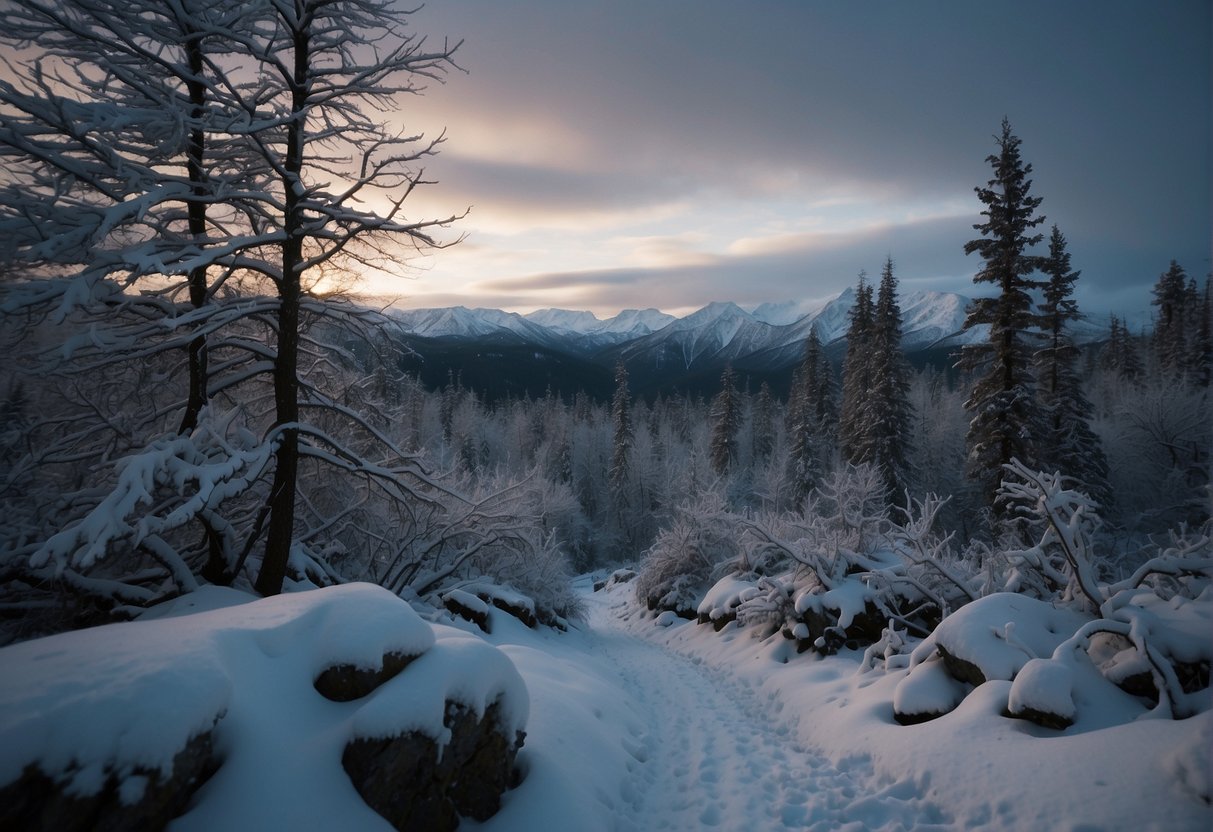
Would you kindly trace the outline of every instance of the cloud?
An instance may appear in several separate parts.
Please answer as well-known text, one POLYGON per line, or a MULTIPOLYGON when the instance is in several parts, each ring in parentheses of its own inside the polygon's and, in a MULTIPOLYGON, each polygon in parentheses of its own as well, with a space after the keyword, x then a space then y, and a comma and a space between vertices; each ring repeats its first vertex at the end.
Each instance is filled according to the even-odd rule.
POLYGON ((923 288, 965 289, 957 283, 968 280, 976 264, 966 262, 962 244, 971 236, 968 219, 951 217, 895 226, 881 226, 837 235, 808 235, 795 244, 793 237, 782 238, 779 245, 764 249, 752 246, 715 256, 704 255, 698 263, 663 266, 561 271, 479 281, 472 287, 477 295, 504 299, 510 308, 535 308, 554 305, 553 297, 577 298, 582 305, 605 315, 639 305, 668 309, 700 306, 717 299, 749 303, 829 295, 853 284, 861 268, 874 275, 890 252, 898 264, 899 278, 923 288))
POLYGON ((972 189, 989 179, 993 136, 1005 114, 1020 134, 1044 213, 1069 236, 1084 305, 1142 296, 1172 256, 1200 276, 1210 268, 1210 29, 1213 13, 1208 3, 1107 4, 1099 0, 937 3, 928 8, 893 0, 854 5, 755 0, 743 12, 721 0, 619 0, 609 4, 467 0, 427 6, 414 19, 422 30, 467 38, 459 59, 467 69, 410 106, 401 121, 450 128, 443 155, 433 162, 438 205, 475 206, 465 226, 476 244, 499 253, 434 266, 446 286, 463 286, 478 302, 577 297, 605 308, 659 304, 679 308, 717 298, 771 300, 848 285, 860 267, 873 271, 891 250, 907 284, 932 282, 965 292, 977 263, 959 251, 981 211, 972 189))

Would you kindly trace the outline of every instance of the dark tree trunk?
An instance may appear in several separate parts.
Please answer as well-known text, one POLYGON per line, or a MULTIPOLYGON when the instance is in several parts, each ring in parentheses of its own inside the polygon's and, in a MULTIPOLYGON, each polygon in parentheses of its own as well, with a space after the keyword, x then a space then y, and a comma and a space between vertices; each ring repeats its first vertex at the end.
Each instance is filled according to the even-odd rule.
MULTIPOLYGON (((186 50, 192 78, 186 83, 191 105, 191 117, 194 121, 190 133, 187 151, 187 169, 192 188, 192 197, 187 204, 188 226, 191 236, 198 242, 204 241, 206 233, 206 179, 204 170, 205 136, 200 120, 204 113, 206 90, 200 78, 203 68, 202 44, 197 36, 186 40, 186 50)), ((179 430, 181 434, 190 433, 197 425, 200 412, 207 402, 207 379, 208 371, 207 338, 200 334, 192 339, 188 348, 189 385, 187 405, 179 430)), ((190 301, 194 308, 202 308, 208 301, 207 266, 201 265, 191 270, 188 281, 190 301)))
POLYGON ((269 498, 270 516, 264 559, 254 588, 263 595, 279 594, 284 580, 293 539, 299 451, 298 416, 298 357, 304 228, 300 188, 306 125, 307 85, 310 59, 307 21, 300 21, 294 37, 294 77, 292 85, 292 120, 288 128, 286 157, 284 165, 285 239, 282 248, 277 356, 274 369, 276 425, 283 426, 276 455, 275 474, 269 498))

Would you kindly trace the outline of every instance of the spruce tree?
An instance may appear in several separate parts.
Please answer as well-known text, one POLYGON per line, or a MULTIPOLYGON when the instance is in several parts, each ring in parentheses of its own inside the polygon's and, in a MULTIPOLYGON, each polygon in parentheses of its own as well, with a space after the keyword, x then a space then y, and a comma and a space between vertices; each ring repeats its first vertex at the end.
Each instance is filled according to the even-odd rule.
POLYGON ((1120 371, 1121 340, 1123 337, 1120 322, 1116 315, 1112 313, 1109 320, 1109 332, 1108 339, 1100 350, 1098 362, 1099 368, 1106 373, 1114 373, 1119 375, 1120 371))
POLYGON ((816 374, 812 381, 811 393, 812 397, 812 409, 815 419, 816 432, 819 438, 819 457, 823 473, 827 473, 830 466, 830 450, 836 439, 836 430, 838 418, 838 408, 836 399, 833 368, 824 348, 818 339, 818 364, 816 374))
POLYGON ((774 448, 775 441, 774 422, 774 404, 769 384, 765 380, 761 385, 753 406, 751 420, 752 454, 756 464, 769 458, 774 448))
POLYGON ((1184 311, 1190 300, 1188 295, 1187 276, 1184 269, 1173 259, 1168 270, 1161 274, 1153 290, 1154 298, 1151 304, 1158 307, 1152 340, 1152 344, 1160 369, 1174 377, 1182 376, 1187 371, 1188 341, 1187 332, 1188 316, 1184 311))
POLYGON ((874 317, 873 288, 866 280, 866 273, 861 271, 859 275, 855 302, 849 314, 850 322, 847 334, 847 347, 843 367, 842 395, 838 424, 838 441, 843 460, 853 464, 872 461, 872 427, 870 423, 870 411, 867 404, 871 389, 872 376, 870 343, 874 317))
POLYGON ((1017 458, 1030 468, 1038 465, 1036 438, 1042 426, 1031 371, 1031 332, 1037 324, 1031 292, 1041 284, 1030 277, 1037 269, 1039 258, 1028 253, 1044 236, 1031 231, 1045 219, 1036 213, 1042 199, 1030 195, 1032 166, 1022 161, 1019 138, 1012 133, 1009 122, 1004 118, 997 153, 986 158, 995 172, 987 186, 974 189, 983 205, 985 221, 973 226, 982 236, 965 244, 965 254, 979 253, 983 262, 973 282, 991 284, 998 290, 995 296, 973 300, 964 323, 966 330, 982 325, 990 327, 987 342, 965 346, 959 366, 978 375, 964 407, 972 414, 966 438, 966 476, 975 484, 985 504, 993 510, 995 520, 1005 519, 1007 507, 997 502, 1004 465, 1017 458))
POLYGON ((896 294, 897 284, 891 256, 884 263, 874 311, 870 341, 869 371, 871 388, 867 404, 867 418, 871 459, 881 470, 888 496, 895 500, 899 499, 907 485, 908 466, 907 461, 911 431, 912 409, 909 400, 909 369, 901 350, 902 331, 900 310, 896 294))
POLYGON ((1050 472, 1056 471, 1074 480, 1080 489, 1106 507, 1112 497, 1107 478, 1107 463, 1099 440, 1090 427, 1093 406, 1084 393, 1082 383, 1075 368, 1080 353, 1068 332, 1068 325, 1082 318, 1073 296, 1074 285, 1081 273, 1072 269, 1066 239, 1055 224, 1051 232, 1048 255, 1042 264, 1042 270, 1049 278, 1043 289, 1043 300, 1039 309, 1045 340, 1035 357, 1038 396, 1046 429, 1039 441, 1039 460, 1041 467, 1050 472))
POLYGON ((613 431, 612 459, 609 474, 609 482, 612 495, 618 501, 623 497, 628 478, 633 437, 630 409, 630 396, 628 386, 628 373, 622 359, 615 366, 615 379, 616 388, 612 397, 611 408, 613 431))
POLYGON ((1213 274, 1206 278, 1203 298, 1200 304, 1194 340, 1191 364, 1195 383, 1209 388, 1213 382, 1213 335, 1211 331, 1213 312, 1213 274))
POLYGON ((741 411, 738 393, 735 387, 735 376, 731 363, 726 365, 721 378, 722 389, 713 400, 710 413, 710 418, 712 431, 710 445, 710 462, 715 473, 721 476, 725 475, 737 460, 737 436, 740 429, 741 411))
POLYGON ((787 422, 789 450, 788 465, 788 476, 797 504, 816 486, 824 472, 822 461, 824 440, 814 397, 821 387, 822 352, 820 340, 814 325, 806 341, 804 359, 795 373, 788 403, 787 422))

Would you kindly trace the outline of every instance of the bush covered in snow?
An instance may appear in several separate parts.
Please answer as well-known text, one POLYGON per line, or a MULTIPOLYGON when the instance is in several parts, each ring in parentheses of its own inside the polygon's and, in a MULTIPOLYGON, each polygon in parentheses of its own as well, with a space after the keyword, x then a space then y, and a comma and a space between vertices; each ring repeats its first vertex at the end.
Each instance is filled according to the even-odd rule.
POLYGON ((1185 718, 1213 706, 1208 687, 1213 656, 1213 550, 1208 533, 1178 535, 1130 574, 1111 580, 1102 577, 1093 535, 1100 522, 1088 497, 1066 487, 1060 476, 1034 472, 1015 462, 1008 467, 1002 495, 1037 534, 1035 544, 1007 552, 1007 591, 983 597, 949 617, 913 651, 910 673, 899 684, 895 710, 900 721, 916 722, 921 715, 938 716, 960 702, 954 693, 932 699, 924 694, 948 687, 936 681, 942 671, 969 689, 990 680, 1009 681, 1007 714, 1061 729, 1075 722, 1081 701, 1098 700, 1100 685, 1142 699, 1157 715, 1185 718))
MULTIPOLYGON (((731 515, 740 550, 733 567, 740 578, 752 581, 755 588, 734 604, 738 620, 777 622, 803 648, 832 653, 844 644, 871 644, 880 640, 890 622, 922 637, 943 615, 978 596, 981 583, 971 565, 953 550, 951 535, 937 535, 934 528, 939 509, 947 502, 931 496, 911 503, 900 522, 890 519, 880 476, 872 465, 849 465, 833 473, 797 512, 768 512, 755 516, 731 515)), ((730 610, 724 609, 706 613, 714 621, 730 610)))
POLYGON ((1008 465, 1002 498, 1035 543, 1001 549, 982 545, 957 553, 950 534, 937 534, 934 521, 947 501, 931 496, 908 500, 895 521, 874 494, 876 478, 870 465, 848 466, 836 472, 795 512, 751 514, 729 511, 717 500, 690 506, 665 530, 643 564, 638 582, 638 597, 652 609, 675 609, 719 630, 734 623, 763 635, 778 628, 802 650, 830 653, 865 646, 862 670, 906 671, 893 700, 897 720, 909 724, 941 716, 956 707, 972 689, 992 680, 1008 684, 1007 713, 1058 728, 1072 723, 1094 679, 1125 697, 1138 697, 1158 714, 1181 718, 1210 708, 1209 681, 1213 642, 1213 557, 1208 530, 1173 534, 1168 543, 1137 559, 1100 559, 1096 507, 1084 494, 1068 488, 1060 476, 1034 472, 1017 463, 1008 465))
POLYGON ((672 522, 661 531, 653 545, 644 555, 639 572, 634 582, 636 597, 651 610, 669 610, 687 618, 694 618, 703 591, 725 571, 733 567, 740 551, 735 518, 718 495, 709 492, 696 502, 679 506, 672 522))

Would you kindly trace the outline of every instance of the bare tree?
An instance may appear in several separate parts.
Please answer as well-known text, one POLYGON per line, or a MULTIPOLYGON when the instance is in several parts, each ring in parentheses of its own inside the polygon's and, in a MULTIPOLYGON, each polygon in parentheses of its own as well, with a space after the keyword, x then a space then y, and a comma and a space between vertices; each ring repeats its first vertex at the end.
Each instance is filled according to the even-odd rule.
MULTIPOLYGON (((207 529, 210 579, 230 580, 243 568, 264 532, 265 548, 255 586, 265 594, 279 591, 297 540, 300 460, 305 458, 363 482, 383 501, 426 503, 455 498, 402 451, 376 420, 345 399, 355 358, 335 326, 373 318, 369 311, 318 294, 320 277, 400 258, 393 237, 416 249, 445 245, 430 234, 455 219, 405 220, 404 201, 426 181, 420 164, 442 141, 393 132, 385 124, 404 97, 451 68, 455 44, 432 49, 406 29, 409 13, 377 0, 194 4, 190 2, 118 4, 101 0, 14 0, 14 27, 5 31, 20 66, 10 75, 30 80, 0 85, 0 149, 12 174, 0 198, 0 228, 7 232, 6 271, 19 279, 3 293, 6 315, 47 316, 67 324, 66 370, 82 375, 122 364, 155 363, 174 350, 186 357, 190 381, 180 400, 159 401, 135 431, 112 427, 129 415, 125 406, 90 416, 125 439, 116 450, 95 443, 72 460, 102 478, 84 489, 92 496, 62 515, 62 528, 30 537, 12 553, 37 568, 51 564, 57 575, 91 567, 118 543, 152 552, 185 589, 195 568, 183 527, 197 524, 207 529), (110 499, 121 492, 122 471, 145 470, 152 499, 110 499), (180 440, 160 441, 169 418, 180 440), (174 537, 151 540, 143 531, 153 526, 174 537), (220 511, 243 499, 235 521, 220 511), (111 449, 126 456, 115 469, 111 449)), ((309 536, 346 513, 338 508, 308 512, 309 536)), ((157 388, 177 389, 169 367, 157 388)))

